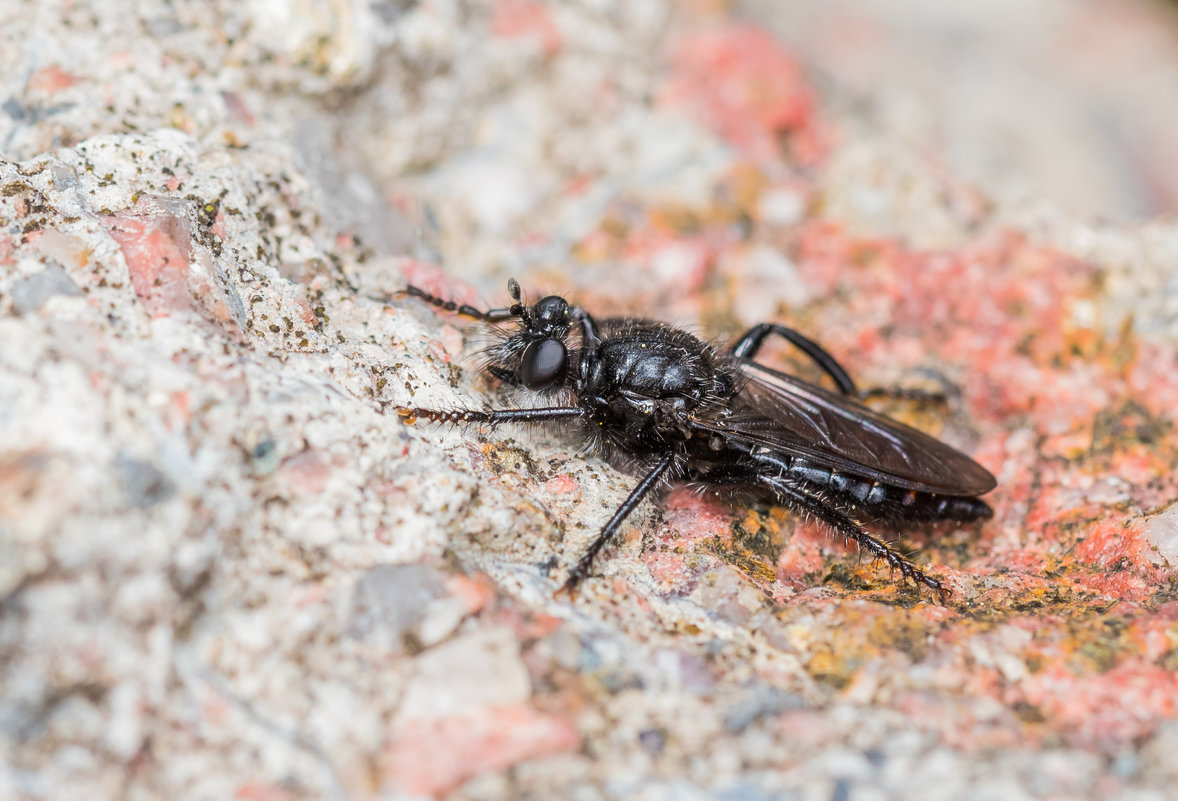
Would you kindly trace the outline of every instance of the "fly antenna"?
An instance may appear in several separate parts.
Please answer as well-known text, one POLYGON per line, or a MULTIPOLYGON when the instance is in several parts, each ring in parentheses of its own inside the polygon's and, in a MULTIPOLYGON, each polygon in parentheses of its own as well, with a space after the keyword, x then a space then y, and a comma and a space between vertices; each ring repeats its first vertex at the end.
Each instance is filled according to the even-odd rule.
POLYGON ((518 282, 515 278, 508 278, 508 290, 514 302, 509 310, 512 315, 520 317, 527 328, 532 328, 532 321, 530 311, 527 305, 522 302, 522 295, 520 286, 518 282))

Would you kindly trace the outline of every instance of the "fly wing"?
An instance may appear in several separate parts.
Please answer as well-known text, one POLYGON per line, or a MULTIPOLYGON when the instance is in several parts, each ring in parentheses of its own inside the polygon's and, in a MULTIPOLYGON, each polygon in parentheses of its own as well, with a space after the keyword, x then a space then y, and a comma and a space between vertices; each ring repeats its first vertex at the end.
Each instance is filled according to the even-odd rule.
POLYGON ((852 399, 748 360, 738 360, 738 367, 744 383, 739 394, 740 409, 726 419, 701 422, 699 427, 732 440, 804 457, 840 471, 910 489, 953 496, 977 496, 996 487, 996 480, 986 469, 958 450, 916 429, 886 417, 852 399))

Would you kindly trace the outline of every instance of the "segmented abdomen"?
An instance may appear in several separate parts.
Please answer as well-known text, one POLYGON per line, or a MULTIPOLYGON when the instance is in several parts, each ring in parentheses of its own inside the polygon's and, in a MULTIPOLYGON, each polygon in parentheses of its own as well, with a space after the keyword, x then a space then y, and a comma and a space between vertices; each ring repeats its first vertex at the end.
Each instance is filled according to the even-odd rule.
POLYGON ((969 522, 991 517, 993 510, 982 500, 966 496, 950 496, 912 490, 844 473, 802 457, 795 457, 767 451, 755 452, 750 454, 763 471, 776 473, 784 479, 798 482, 811 488, 834 505, 852 509, 861 509, 871 516, 884 520, 905 521, 923 521, 946 520, 969 522))

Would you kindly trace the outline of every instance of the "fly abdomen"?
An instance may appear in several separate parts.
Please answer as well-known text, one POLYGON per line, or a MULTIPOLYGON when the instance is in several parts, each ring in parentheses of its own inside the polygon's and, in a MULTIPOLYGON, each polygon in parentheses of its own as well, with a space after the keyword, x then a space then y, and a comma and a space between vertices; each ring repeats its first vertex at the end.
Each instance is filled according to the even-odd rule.
POLYGON ((873 505, 885 501, 889 495, 889 488, 877 482, 839 473, 833 471, 830 483, 833 488, 839 492, 844 493, 867 505, 873 505))
POLYGON ((993 516, 993 511, 989 505, 980 499, 969 497, 934 497, 929 498, 930 506, 934 507, 932 511, 933 519, 945 519, 963 522, 972 522, 983 519, 988 519, 993 516))
POLYGON ((764 449, 750 453, 762 466, 771 466, 771 471, 816 489, 828 491, 831 502, 841 500, 841 506, 861 509, 878 519, 911 522, 946 520, 961 522, 971 522, 992 517, 992 510, 985 502, 973 497, 940 495, 904 488, 857 476, 850 475, 815 463, 803 457, 793 457, 764 449))
POLYGON ((985 502, 973 497, 940 495, 874 483, 865 497, 860 499, 854 491, 850 494, 859 500, 881 519, 913 522, 947 520, 962 522, 971 522, 992 517, 992 509, 985 502))
POLYGON ((831 469, 814 464, 802 458, 776 457, 783 468, 783 472, 809 483, 817 487, 825 487, 830 484, 834 473, 831 469))

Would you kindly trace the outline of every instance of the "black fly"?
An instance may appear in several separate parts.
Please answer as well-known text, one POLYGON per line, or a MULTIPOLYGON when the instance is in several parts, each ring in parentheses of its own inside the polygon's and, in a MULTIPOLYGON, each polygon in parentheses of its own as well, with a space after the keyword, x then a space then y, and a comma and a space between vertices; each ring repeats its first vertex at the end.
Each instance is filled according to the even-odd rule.
POLYGON ((539 396, 545 405, 500 410, 397 408, 406 424, 421 420, 449 423, 540 423, 564 420, 614 465, 643 476, 570 573, 561 591, 571 594, 589 573, 595 558, 646 495, 671 482, 688 482, 719 492, 759 496, 815 518, 913 580, 945 596, 946 588, 865 529, 859 517, 890 524, 940 520, 968 522, 991 517, 991 508, 977 497, 996 487, 994 476, 966 455, 924 433, 880 414, 859 403, 855 384, 835 359, 815 342, 792 329, 772 323, 757 324, 726 350, 664 323, 634 318, 597 319, 558 296, 546 296, 530 306, 523 302, 517 281, 510 280, 511 307, 487 311, 447 301, 410 286, 405 293, 441 308, 494 324, 516 323, 490 351, 489 373, 501 381, 539 396), (754 358, 768 336, 781 336, 811 358, 838 387, 837 393, 759 364, 754 358))

